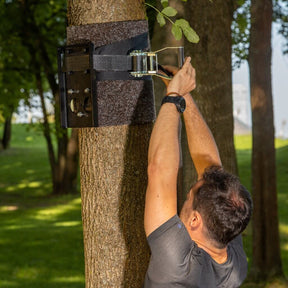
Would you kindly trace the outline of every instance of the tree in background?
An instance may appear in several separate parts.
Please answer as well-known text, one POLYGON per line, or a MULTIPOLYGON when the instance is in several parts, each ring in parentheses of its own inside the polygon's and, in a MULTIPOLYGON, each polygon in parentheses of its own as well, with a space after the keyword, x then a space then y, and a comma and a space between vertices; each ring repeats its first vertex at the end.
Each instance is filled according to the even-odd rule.
POLYGON ((227 170, 233 173, 237 172, 236 156, 234 145, 233 131, 234 127, 232 99, 232 67, 231 63, 232 45, 231 26, 233 17, 233 13, 236 7, 234 1, 221 0, 216 2, 212 1, 192 0, 194 1, 188 1, 185 7, 185 17, 189 19, 192 25, 201 39, 197 45, 189 45, 189 43, 185 43, 185 52, 192 57, 192 63, 197 72, 197 88, 194 94, 195 99, 214 136, 219 149, 220 154, 223 165, 227 170))
MULTIPOLYGON (((7 75, 6 71, 12 70, 16 74, 20 67, 24 67, 23 73, 29 74, 30 78, 29 89, 22 87, 29 94, 36 94, 40 96, 43 115, 43 131, 47 144, 53 184, 53 194, 63 194, 76 192, 77 184, 78 152, 77 135, 77 131, 73 130, 68 136, 68 131, 60 128, 59 117, 59 90, 57 76, 57 47, 64 44, 66 13, 66 1, 38 1, 26 0, 24 1, 9 1, 0 4, 2 26, 1 30, 1 39, 6 40, 0 43, 2 52, 4 46, 6 53, 1 52, 1 58, 3 55, 8 59, 5 63, 5 75, 7 75), (54 128, 48 121, 45 97, 47 100, 47 90, 52 94, 52 102, 55 108, 55 116, 54 128), (56 136, 56 150, 52 142, 54 131, 56 136), (9 62, 9 56, 13 61, 9 62), (26 55, 25 59, 22 55, 26 55)), ((17 82, 19 89, 10 97, 17 98, 20 93, 20 86, 17 82)), ((4 89, 8 82, 2 81, 1 85, 4 89)), ((2 104, 7 108, 7 101, 2 104)), ((13 76, 10 81, 15 80, 13 76)))
POLYGON ((253 1, 238 1, 240 6, 235 15, 235 21, 233 25, 234 43, 234 55, 237 57, 235 63, 238 67, 243 61, 247 60, 250 72, 250 83, 252 115, 253 150, 252 159, 252 188, 254 205, 253 222, 253 258, 251 268, 251 278, 257 281, 264 281, 271 277, 283 276, 280 251, 279 226, 277 200, 276 169, 274 139, 275 135, 274 126, 273 100, 271 82, 271 31, 272 21, 281 24, 279 31, 284 37, 287 25, 287 9, 282 9, 287 1, 275 1, 269 0, 261 1, 255 0, 253 1))
POLYGON ((277 200, 274 134, 273 106, 271 80, 271 32, 273 9, 272 0, 251 0, 251 16, 250 43, 248 60, 250 72, 250 83, 252 114, 253 148, 252 159, 252 185, 254 206, 253 223, 253 262, 251 272, 256 279, 265 280, 270 277, 279 276, 283 275, 281 262, 277 200))
MULTIPOLYGON (((3 135, 1 141, 3 150, 9 147, 11 136, 11 130, 12 126, 11 124, 13 112, 17 109, 19 101, 22 99, 27 100, 29 96, 29 91, 32 87, 31 83, 33 80, 27 63, 29 59, 29 56, 26 49, 22 46, 19 38, 10 36, 11 29, 11 18, 5 15, 5 9, 2 9, 3 3, 0 3, 0 17, 2 22, 0 28, 0 102, 0 113, 2 117, 2 123, 4 123, 3 135)), ((18 18, 14 20, 14 25, 17 25, 18 18)))
MULTIPOLYGON (((224 167, 228 170, 235 173, 237 169, 236 157, 234 145, 233 122, 232 89, 231 46, 232 46, 231 29, 231 25, 233 14, 235 8, 234 1, 222 1, 217 3, 206 1, 199 1, 193 0, 186 3, 179 1, 169 1, 170 5, 177 9, 180 17, 184 17, 191 25, 200 37, 200 41, 195 45, 186 40, 185 43, 185 54, 192 56, 192 65, 196 68, 197 74, 197 90, 192 92, 197 103, 216 139, 217 144, 220 148, 220 152, 224 167)), ((185 132, 185 126, 181 133, 182 141, 182 167, 180 170, 178 187, 181 191, 178 196, 179 210, 186 194, 195 179, 196 174, 188 150, 185 132)), ((166 46, 183 46, 183 40, 177 41, 171 36, 171 25, 162 30, 156 22, 152 39, 152 46, 155 51, 166 46)), ((163 95, 164 86, 159 81, 155 81, 156 95, 156 104, 161 102, 163 95)), ((169 62, 169 55, 166 55, 165 61, 169 62)))

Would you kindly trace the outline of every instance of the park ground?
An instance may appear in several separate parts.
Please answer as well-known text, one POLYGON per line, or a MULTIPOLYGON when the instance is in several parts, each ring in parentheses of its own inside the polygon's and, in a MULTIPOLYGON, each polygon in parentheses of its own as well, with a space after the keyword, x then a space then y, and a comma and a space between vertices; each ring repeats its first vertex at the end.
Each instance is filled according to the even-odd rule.
MULTIPOLYGON (((33 127, 18 124, 13 126, 11 147, 7 150, 0 152, 0 277, 0 288, 85 288, 83 241, 81 219, 81 204, 80 193, 76 195, 53 196, 49 194, 52 188, 47 152, 45 141, 38 126, 33 127)), ((288 278, 288 177, 288 140, 275 139, 277 151, 277 184, 279 211, 279 225, 281 241, 281 248, 283 268, 286 278, 288 278)), ((240 179, 247 188, 251 188, 251 149, 252 143, 251 136, 237 136, 235 139, 240 179)), ((281 288, 288 287, 282 280, 277 280, 272 283, 246 284, 242 288, 281 288)), ((249 263, 251 263, 252 245, 252 232, 250 226, 242 236, 249 263)), ((2 131, 0 126, 0 136, 2 131)))

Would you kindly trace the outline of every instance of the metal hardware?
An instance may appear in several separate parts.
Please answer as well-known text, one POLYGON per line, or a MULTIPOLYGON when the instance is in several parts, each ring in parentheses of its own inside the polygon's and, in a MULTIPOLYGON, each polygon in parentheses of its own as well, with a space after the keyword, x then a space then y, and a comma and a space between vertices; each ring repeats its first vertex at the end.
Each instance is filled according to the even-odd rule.
POLYGON ((133 68, 130 74, 135 77, 142 77, 148 75, 154 75, 162 78, 171 79, 172 77, 171 75, 167 75, 168 70, 167 72, 158 62, 158 54, 166 50, 175 49, 173 50, 177 49, 177 58, 178 62, 177 65, 180 69, 184 63, 184 47, 167 47, 160 50, 153 52, 146 52, 139 50, 132 51, 129 56, 132 56, 132 66, 133 68), (160 69, 164 74, 159 72, 160 69))

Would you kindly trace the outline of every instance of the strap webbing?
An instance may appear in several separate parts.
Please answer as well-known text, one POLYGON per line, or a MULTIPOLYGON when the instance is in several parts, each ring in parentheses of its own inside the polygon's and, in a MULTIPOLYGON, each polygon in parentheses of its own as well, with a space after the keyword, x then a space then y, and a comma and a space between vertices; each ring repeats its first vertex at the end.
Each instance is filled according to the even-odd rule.
MULTIPOLYGON (((141 80, 150 78, 149 76, 138 78, 131 76, 129 72, 133 71, 132 56, 129 55, 131 51, 138 50, 146 51, 149 45, 148 40, 148 33, 144 33, 135 37, 116 42, 106 45, 95 48, 93 55, 93 68, 96 72, 96 81, 105 80, 141 80)), ((89 55, 85 54, 83 55, 73 55, 73 57, 66 57, 65 62, 65 71, 82 71, 89 67, 89 55)))

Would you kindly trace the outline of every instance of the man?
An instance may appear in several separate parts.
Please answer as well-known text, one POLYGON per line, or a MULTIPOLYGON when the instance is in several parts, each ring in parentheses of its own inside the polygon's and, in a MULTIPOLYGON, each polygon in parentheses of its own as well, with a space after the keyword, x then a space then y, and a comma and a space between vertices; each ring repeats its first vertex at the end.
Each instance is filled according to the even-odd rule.
POLYGON ((247 263, 240 234, 246 227, 251 216, 252 202, 249 193, 240 183, 237 177, 225 172, 221 166, 221 162, 216 144, 208 127, 197 108, 193 99, 189 92, 196 88, 194 68, 190 64, 191 58, 187 57, 183 66, 178 72, 173 68, 166 68, 175 75, 167 86, 167 96, 163 99, 161 108, 151 135, 148 157, 148 185, 146 194, 145 215, 144 221, 146 234, 151 251, 151 257, 149 267, 145 279, 144 288, 197 287, 211 288, 216 287, 238 288, 245 278, 247 271, 247 263), (179 143, 178 134, 180 115, 183 112, 190 153, 198 175, 198 181, 191 189, 184 204, 179 218, 177 214, 177 178, 179 163, 179 143))

